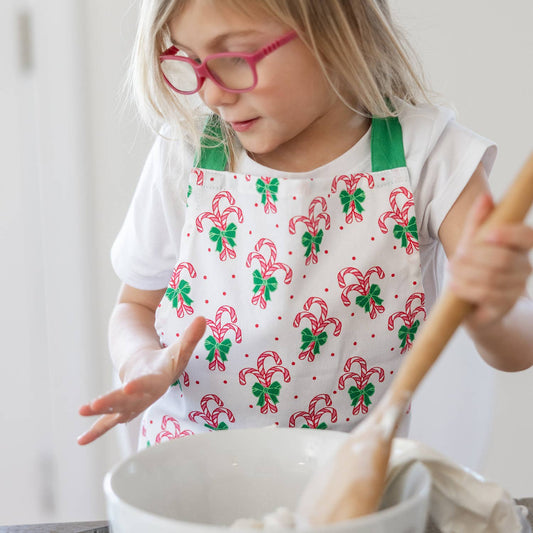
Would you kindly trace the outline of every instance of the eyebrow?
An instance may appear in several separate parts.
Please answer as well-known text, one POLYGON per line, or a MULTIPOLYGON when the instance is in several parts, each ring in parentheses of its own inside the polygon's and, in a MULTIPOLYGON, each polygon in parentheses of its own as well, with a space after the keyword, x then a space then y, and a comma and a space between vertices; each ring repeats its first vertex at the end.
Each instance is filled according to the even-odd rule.
MULTIPOLYGON (((215 49, 226 42, 228 40, 232 38, 239 37, 246 37, 251 35, 260 34, 255 30, 242 30, 235 32, 228 32, 218 35, 206 43, 206 47, 211 49, 215 49)), ((190 51, 191 49, 175 40, 171 38, 171 41, 173 45, 182 50, 190 51)))

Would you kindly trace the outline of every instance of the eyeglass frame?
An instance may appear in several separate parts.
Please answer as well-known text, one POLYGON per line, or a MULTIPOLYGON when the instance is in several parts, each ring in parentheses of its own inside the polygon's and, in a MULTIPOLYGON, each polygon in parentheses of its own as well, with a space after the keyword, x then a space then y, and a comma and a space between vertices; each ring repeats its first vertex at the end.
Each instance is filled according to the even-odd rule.
POLYGON ((235 93, 244 93, 252 90, 258 85, 258 79, 256 65, 258 62, 282 46, 288 43, 298 36, 297 32, 293 30, 286 34, 257 51, 252 53, 224 52, 207 55, 200 64, 185 56, 176 56, 180 49, 173 45, 165 51, 159 56, 159 61, 161 73, 167 85, 174 91, 184 95, 189 95, 197 93, 202 87, 206 79, 208 78, 225 91, 235 93), (249 65, 253 75, 253 82, 250 87, 243 89, 231 89, 226 87, 220 82, 216 78, 209 70, 207 66, 207 61, 222 57, 236 57, 244 59, 249 65), (193 67, 197 80, 197 86, 195 90, 191 91, 186 91, 178 89, 168 80, 161 66, 164 60, 170 60, 181 61, 189 64, 193 67))

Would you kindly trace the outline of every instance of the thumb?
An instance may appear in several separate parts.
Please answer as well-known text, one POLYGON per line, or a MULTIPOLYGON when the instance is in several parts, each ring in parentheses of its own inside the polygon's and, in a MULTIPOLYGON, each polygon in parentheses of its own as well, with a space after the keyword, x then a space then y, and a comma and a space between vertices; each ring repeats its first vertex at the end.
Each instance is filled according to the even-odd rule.
POLYGON ((466 218, 463 234, 460 240, 459 247, 464 244, 472 241, 476 236, 480 228, 492 211, 494 207, 494 203, 489 193, 485 193, 476 199, 466 218))
POLYGON ((193 321, 186 329, 181 337, 181 339, 168 348, 168 352, 172 367, 172 371, 176 379, 182 374, 197 344, 204 334, 206 326, 206 322, 204 317, 196 317, 193 321))

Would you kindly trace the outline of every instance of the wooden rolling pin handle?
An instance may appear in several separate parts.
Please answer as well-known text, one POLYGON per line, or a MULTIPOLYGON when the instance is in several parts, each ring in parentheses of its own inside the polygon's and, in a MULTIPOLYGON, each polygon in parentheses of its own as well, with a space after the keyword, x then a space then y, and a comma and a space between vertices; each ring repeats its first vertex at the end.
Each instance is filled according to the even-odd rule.
MULTIPOLYGON (((449 290, 445 290, 441 297, 428 316, 411 350, 407 356, 391 386, 390 397, 405 401, 406 393, 412 394, 442 351, 447 343, 464 319, 473 309, 473 305, 461 299, 449 290)), ((503 198, 496 206, 479 231, 481 233, 501 224, 520 222, 524 220, 533 202, 533 151, 503 198)))

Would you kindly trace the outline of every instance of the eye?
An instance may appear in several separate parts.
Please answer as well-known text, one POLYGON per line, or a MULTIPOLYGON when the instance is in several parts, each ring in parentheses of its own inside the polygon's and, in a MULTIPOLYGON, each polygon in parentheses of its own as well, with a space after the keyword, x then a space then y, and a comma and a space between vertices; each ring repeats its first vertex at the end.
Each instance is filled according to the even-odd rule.
POLYGON ((180 56, 186 58, 193 62, 197 64, 201 64, 202 63, 201 59, 191 54, 189 54, 182 50, 178 50, 177 54, 175 55, 180 56))
POLYGON ((229 59, 232 64, 237 65, 242 65, 246 63, 246 61, 243 57, 239 55, 234 55, 236 56, 230 56, 229 59))

